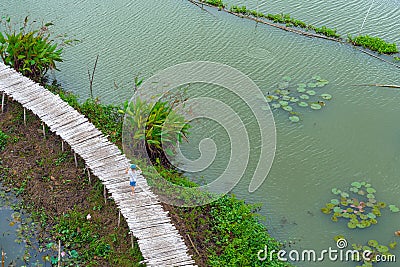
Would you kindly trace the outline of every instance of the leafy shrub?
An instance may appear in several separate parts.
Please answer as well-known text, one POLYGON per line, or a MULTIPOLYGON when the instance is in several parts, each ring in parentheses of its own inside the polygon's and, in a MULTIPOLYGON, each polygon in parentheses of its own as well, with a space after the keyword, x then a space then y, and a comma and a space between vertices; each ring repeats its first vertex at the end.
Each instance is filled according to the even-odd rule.
MULTIPOLYGON (((127 114, 125 127, 129 127, 126 133, 129 133, 135 147, 132 148, 133 152, 138 151, 146 151, 153 163, 161 164, 166 167, 170 167, 169 161, 167 159, 167 155, 173 155, 174 147, 177 142, 182 142, 189 133, 190 125, 186 122, 184 117, 173 110, 173 106, 180 100, 157 102, 153 105, 145 102, 138 98, 135 102, 126 107, 124 111, 122 110, 119 112, 127 114), (168 119, 168 123, 164 122, 168 119)), ((140 154, 136 153, 137 156, 145 156, 140 154)))
MULTIPOLYGON (((6 18, 1 21, 6 29, 4 33, 0 33, 0 55, 3 62, 8 65, 14 68, 15 70, 37 82, 43 83, 43 78, 49 70, 56 69, 56 62, 62 62, 62 49, 59 44, 54 41, 50 36, 49 27, 53 25, 52 23, 47 23, 36 29, 32 29, 35 25, 32 23, 28 25, 28 17, 26 17, 22 26, 17 30, 12 26, 10 18, 6 18)), ((62 43, 66 44, 71 42, 74 40, 68 40, 62 43)))
POLYGON ((375 51, 381 54, 392 54, 397 53, 399 52, 395 43, 388 43, 386 42, 382 39, 378 37, 372 37, 368 35, 360 35, 354 38, 350 35, 349 34, 348 38, 350 42, 357 46, 362 46, 369 49, 373 51, 375 51))
POLYGON ((328 37, 339 38, 340 38, 340 34, 337 33, 335 29, 331 29, 326 27, 327 26, 323 26, 320 28, 314 28, 314 31, 317 33, 322 34, 328 37))

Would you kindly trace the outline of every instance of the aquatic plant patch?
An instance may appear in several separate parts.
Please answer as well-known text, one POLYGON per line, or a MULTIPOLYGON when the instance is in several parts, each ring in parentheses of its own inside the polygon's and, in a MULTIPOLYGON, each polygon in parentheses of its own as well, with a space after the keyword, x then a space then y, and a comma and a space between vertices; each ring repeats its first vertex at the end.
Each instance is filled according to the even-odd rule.
POLYGON ((336 223, 340 220, 347 221, 347 227, 351 229, 358 228, 360 229, 367 228, 378 223, 378 218, 382 215, 381 210, 388 207, 391 212, 399 212, 399 208, 394 205, 388 205, 384 202, 376 200, 376 191, 371 184, 364 181, 362 182, 354 181, 351 185, 348 191, 343 191, 337 188, 334 188, 330 191, 337 197, 331 199, 321 210, 324 214, 331 215, 331 220, 336 223))
MULTIPOLYGON (((394 261, 395 255, 391 252, 397 247, 397 242, 393 241, 387 245, 384 245, 375 240, 372 239, 363 244, 357 243, 351 244, 351 249, 357 251, 358 251, 358 258, 356 254, 351 255, 354 257, 350 259, 363 265, 357 265, 363 267, 371 267, 375 264, 385 259, 385 261, 390 262, 394 261), (361 255, 366 255, 365 258, 361 255)), ((348 240, 342 235, 337 235, 334 239, 337 243, 339 239, 340 240, 348 240)))
POLYGON ((291 122, 299 122, 301 118, 301 114, 297 111, 302 109, 317 110, 321 110, 326 104, 326 102, 332 99, 332 95, 320 92, 321 88, 326 86, 330 81, 323 79, 319 76, 313 76, 310 82, 297 84, 291 83, 291 77, 285 76, 280 83, 277 84, 277 89, 267 93, 266 100, 269 103, 273 110, 282 110, 288 113, 288 117, 291 122))
POLYGON ((367 35, 360 35, 353 38, 351 35, 348 35, 348 41, 352 43, 357 46, 361 46, 377 52, 381 54, 392 54, 397 53, 399 52, 397 47, 395 43, 389 43, 378 37, 374 37, 367 35))

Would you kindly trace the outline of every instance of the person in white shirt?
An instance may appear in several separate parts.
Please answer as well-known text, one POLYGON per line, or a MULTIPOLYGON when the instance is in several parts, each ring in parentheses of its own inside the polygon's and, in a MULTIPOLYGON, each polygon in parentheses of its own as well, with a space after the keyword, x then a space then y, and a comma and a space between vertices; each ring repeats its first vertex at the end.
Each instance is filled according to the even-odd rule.
POLYGON ((130 178, 130 186, 132 191, 131 193, 132 197, 134 194, 137 178, 137 176, 141 170, 139 167, 134 164, 132 164, 131 163, 130 168, 127 168, 126 173, 128 173, 130 178))

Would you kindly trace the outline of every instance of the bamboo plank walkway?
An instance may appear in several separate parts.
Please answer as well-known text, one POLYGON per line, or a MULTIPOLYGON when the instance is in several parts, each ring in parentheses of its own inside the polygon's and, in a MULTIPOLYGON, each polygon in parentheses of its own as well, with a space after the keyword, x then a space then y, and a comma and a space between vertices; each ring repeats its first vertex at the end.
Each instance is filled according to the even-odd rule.
POLYGON ((100 131, 83 116, 56 95, 0 62, 0 92, 5 94, 22 104, 24 108, 30 110, 42 120, 51 130, 62 138, 85 162, 88 167, 103 183, 119 208, 127 222, 131 232, 137 237, 139 246, 147 266, 196 266, 181 236, 171 221, 168 212, 164 211, 156 195, 152 193, 144 177, 139 174, 134 198, 130 195, 129 178, 125 171, 130 162, 115 145, 110 142, 100 131))

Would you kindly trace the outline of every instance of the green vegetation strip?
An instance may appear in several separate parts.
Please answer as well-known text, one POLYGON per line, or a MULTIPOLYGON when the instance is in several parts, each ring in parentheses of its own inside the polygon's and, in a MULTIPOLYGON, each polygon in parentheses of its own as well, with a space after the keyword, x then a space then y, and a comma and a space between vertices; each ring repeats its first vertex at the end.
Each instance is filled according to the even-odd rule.
MULTIPOLYGON (((241 6, 231 5, 229 9, 225 9, 228 5, 220 0, 206 0, 202 1, 188 0, 188 1, 197 5, 201 5, 204 4, 212 7, 216 7, 224 11, 238 16, 247 18, 262 23, 288 31, 308 36, 327 39, 339 42, 346 42, 354 46, 361 46, 364 48, 383 54, 391 55, 399 52, 399 51, 395 43, 389 43, 378 37, 372 37, 368 35, 362 35, 355 37, 348 35, 347 40, 343 39, 339 33, 337 33, 336 29, 332 29, 325 26, 317 27, 313 25, 291 17, 290 14, 265 14, 256 10, 252 10, 243 5, 241 6), (265 21, 266 19, 278 24, 272 24, 265 21), (297 27, 306 31, 297 30, 291 27, 297 27), (284 26, 279 24, 286 24, 284 26)), ((399 68, 400 66, 384 59, 379 57, 376 57, 399 68)), ((394 55, 393 60, 395 63, 400 58, 394 55)), ((373 54, 367 53, 367 54, 371 55, 373 54)))

